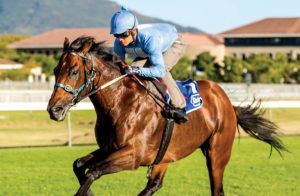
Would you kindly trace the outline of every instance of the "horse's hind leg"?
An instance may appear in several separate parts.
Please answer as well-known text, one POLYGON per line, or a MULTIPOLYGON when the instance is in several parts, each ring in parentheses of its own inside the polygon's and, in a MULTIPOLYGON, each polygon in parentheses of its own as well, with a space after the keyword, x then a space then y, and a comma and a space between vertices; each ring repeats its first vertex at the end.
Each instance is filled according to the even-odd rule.
POLYGON ((154 166, 152 172, 151 176, 148 181, 146 188, 138 195, 140 196, 149 196, 151 195, 161 188, 162 186, 163 179, 166 171, 169 164, 167 163, 163 164, 161 164, 154 166))
MULTIPOLYGON (((106 157, 105 153, 104 153, 99 150, 97 150, 89 154, 74 161, 73 166, 73 170, 81 186, 85 182, 86 178, 86 174, 85 172, 87 168, 88 168, 98 160, 104 159, 105 155, 106 157)), ((93 195, 90 189, 87 192, 86 196, 93 196, 93 195)))
POLYGON ((207 166, 209 173, 210 182, 211 188, 211 195, 214 196, 224 196, 223 185, 223 174, 225 167, 229 161, 231 153, 232 145, 234 137, 234 134, 226 135, 227 136, 218 133, 213 136, 202 146, 201 147, 203 154, 206 156, 207 166))

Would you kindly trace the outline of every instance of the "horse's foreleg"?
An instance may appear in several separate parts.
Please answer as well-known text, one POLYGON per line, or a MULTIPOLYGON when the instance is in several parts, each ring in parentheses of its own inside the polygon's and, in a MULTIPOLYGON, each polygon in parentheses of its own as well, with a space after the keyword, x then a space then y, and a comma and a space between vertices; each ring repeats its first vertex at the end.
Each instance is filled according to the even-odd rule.
MULTIPOLYGON (((99 150, 97 150, 83 157, 76 160, 75 161, 73 164, 73 170, 81 186, 82 185, 83 185, 86 179, 86 175, 85 173, 86 169, 90 167, 90 165, 91 165, 100 160, 103 160, 107 155, 99 150)), ((93 196, 93 195, 90 189, 88 189, 86 196, 93 196)))
POLYGON ((162 184, 165 173, 169 164, 167 163, 163 164, 161 164, 154 166, 152 172, 151 176, 148 181, 146 188, 138 195, 140 196, 149 196, 156 192, 156 191, 162 187, 162 184))
POLYGON ((135 161, 132 148, 128 147, 115 152, 111 154, 106 158, 96 163, 91 165, 85 176, 86 176, 84 181, 80 188, 76 194, 76 196, 85 196, 93 182, 94 181, 99 178, 103 175, 114 173, 125 170, 133 170, 138 168, 139 166, 135 161))

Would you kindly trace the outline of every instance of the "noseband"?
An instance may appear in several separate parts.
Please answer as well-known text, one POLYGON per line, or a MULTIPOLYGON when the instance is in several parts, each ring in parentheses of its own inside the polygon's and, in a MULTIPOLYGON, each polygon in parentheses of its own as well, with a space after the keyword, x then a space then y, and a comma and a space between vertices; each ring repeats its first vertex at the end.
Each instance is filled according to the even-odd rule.
MULTIPOLYGON (((80 53, 74 52, 71 53, 74 54, 84 59, 84 66, 85 66, 87 70, 87 74, 84 75, 88 75, 86 82, 77 89, 73 89, 70 85, 67 85, 59 83, 55 83, 54 87, 60 87, 64 89, 65 91, 74 95, 71 105, 75 105, 78 101, 79 103, 80 95, 85 88, 89 86, 90 86, 90 90, 92 90, 92 82, 95 78, 96 77, 96 73, 94 67, 94 60, 93 56, 91 52, 89 52, 90 56, 91 56, 92 66, 91 70, 89 70, 87 65, 88 57, 80 53)), ((100 71, 99 73, 101 74, 100 71)))

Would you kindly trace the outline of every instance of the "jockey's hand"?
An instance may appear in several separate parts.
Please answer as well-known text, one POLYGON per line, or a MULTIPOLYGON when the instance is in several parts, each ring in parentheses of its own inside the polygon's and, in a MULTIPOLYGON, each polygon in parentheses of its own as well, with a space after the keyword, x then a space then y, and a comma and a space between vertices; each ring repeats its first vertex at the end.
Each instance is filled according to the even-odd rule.
POLYGON ((139 74, 139 67, 132 66, 128 66, 124 68, 124 72, 129 75, 134 75, 139 74))

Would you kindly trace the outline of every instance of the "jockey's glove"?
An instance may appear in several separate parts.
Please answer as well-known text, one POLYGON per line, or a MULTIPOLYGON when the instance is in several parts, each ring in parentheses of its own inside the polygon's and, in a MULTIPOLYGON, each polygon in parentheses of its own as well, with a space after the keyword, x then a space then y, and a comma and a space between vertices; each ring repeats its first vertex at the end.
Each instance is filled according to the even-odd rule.
POLYGON ((128 66, 124 68, 124 72, 128 75, 135 75, 139 74, 139 67, 132 66, 128 66))

